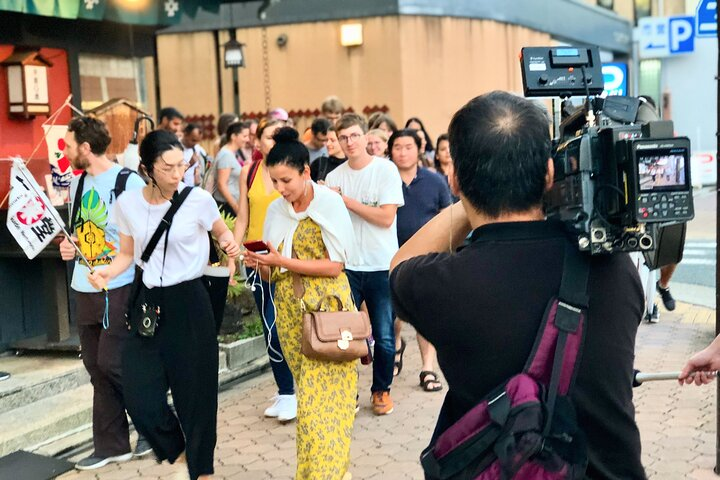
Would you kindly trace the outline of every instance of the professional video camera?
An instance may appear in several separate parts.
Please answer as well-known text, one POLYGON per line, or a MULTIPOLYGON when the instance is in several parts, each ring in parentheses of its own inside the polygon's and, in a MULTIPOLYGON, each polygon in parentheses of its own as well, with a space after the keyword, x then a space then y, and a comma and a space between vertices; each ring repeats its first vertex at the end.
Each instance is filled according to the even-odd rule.
POLYGON ((592 254, 639 251, 647 254, 646 258, 653 268, 681 260, 686 222, 694 217, 690 175, 690 142, 687 137, 674 137, 672 121, 659 121, 653 108, 642 98, 611 96, 600 98, 604 86, 598 47, 527 47, 522 49, 521 64, 525 97, 559 97, 563 99, 558 136, 553 141, 553 154, 555 182, 546 196, 546 211, 548 218, 557 218, 566 222, 576 234, 579 248, 592 254), (582 96, 586 99, 582 107, 574 108, 567 99, 573 96, 582 96))

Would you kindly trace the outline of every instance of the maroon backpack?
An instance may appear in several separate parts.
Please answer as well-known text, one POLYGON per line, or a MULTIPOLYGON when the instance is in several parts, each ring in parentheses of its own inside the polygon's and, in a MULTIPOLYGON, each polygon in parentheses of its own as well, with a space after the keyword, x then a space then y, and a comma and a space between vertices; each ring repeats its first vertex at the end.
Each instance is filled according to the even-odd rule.
POLYGON ((428 480, 472 480, 527 479, 554 480, 583 478, 587 464, 587 457, 585 437, 579 427, 569 394, 574 381, 582 350, 586 321, 589 258, 568 244, 565 253, 563 273, 559 295, 550 300, 523 372, 512 377, 497 387, 437 438, 421 455, 421 462, 428 480))

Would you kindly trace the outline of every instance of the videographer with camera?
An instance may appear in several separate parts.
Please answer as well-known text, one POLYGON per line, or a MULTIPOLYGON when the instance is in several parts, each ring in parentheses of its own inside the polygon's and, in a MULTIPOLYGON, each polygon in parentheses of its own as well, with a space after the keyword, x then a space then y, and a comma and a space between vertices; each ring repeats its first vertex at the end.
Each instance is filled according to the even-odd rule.
MULTIPOLYGON (((562 222, 544 219, 543 198, 554 179, 549 123, 546 113, 531 101, 498 90, 473 99, 455 114, 448 129, 454 169, 449 181, 460 201, 435 217, 402 246, 391 262, 391 295, 396 312, 437 348, 438 360, 449 386, 433 437, 433 442, 496 387, 522 371, 530 355, 548 302, 560 289, 565 252, 578 250, 562 222), (472 229, 471 244, 454 253, 472 229)), ((641 445, 632 402, 632 383, 635 337, 643 311, 643 293, 636 270, 626 253, 592 256, 589 263, 588 307, 585 318, 585 338, 569 399, 577 413, 578 437, 585 437, 588 462, 584 476, 595 479, 641 479, 646 477, 640 460, 641 445)), ((548 449, 543 442, 535 456, 541 457, 548 449)))

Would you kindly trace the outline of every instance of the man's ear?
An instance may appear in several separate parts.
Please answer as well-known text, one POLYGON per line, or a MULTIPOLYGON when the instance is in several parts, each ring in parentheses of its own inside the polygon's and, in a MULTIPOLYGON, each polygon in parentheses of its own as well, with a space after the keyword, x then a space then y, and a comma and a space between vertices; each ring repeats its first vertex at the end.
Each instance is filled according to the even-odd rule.
POLYGON ((451 191, 454 196, 459 198, 460 196, 459 182, 458 182, 455 170, 453 166, 451 173, 448 177, 448 181, 450 188, 451 191))
POLYGON ((545 192, 550 190, 554 182, 554 163, 552 158, 549 158, 547 162, 547 166, 545 180, 545 192))

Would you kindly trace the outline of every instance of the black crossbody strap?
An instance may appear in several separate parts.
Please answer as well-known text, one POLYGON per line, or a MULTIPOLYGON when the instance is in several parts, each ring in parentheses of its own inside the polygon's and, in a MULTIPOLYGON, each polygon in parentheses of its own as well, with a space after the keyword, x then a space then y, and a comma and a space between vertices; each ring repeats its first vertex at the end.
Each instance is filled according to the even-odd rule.
POLYGON ((553 358, 552 371, 548 388, 547 415, 543 431, 544 437, 550 433, 556 400, 560 392, 560 383, 566 355, 573 353, 576 355, 568 391, 576 376, 584 341, 585 326, 583 320, 583 316, 587 311, 589 300, 588 290, 589 270, 589 257, 569 244, 565 250, 563 272, 554 323, 558 331, 553 358), (579 338, 573 347, 568 347, 568 335, 575 335, 579 338))
POLYGON ((88 173, 84 171, 80 176, 72 205, 72 209, 70 219, 70 231, 73 235, 78 223, 78 216, 80 211, 80 207, 82 200, 82 194, 84 186, 84 180, 88 173))
POLYGON ((161 221, 153 235, 145 248, 141 257, 142 262, 145 263, 149 260, 152 253, 156 247, 163 233, 168 230, 172 222, 173 217, 187 197, 190 193, 193 187, 186 187, 178 194, 176 193, 171 201, 171 205, 161 221))

